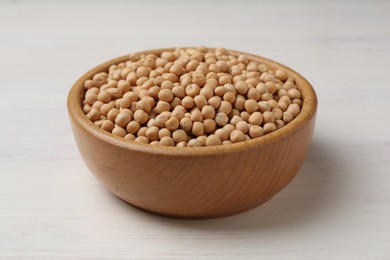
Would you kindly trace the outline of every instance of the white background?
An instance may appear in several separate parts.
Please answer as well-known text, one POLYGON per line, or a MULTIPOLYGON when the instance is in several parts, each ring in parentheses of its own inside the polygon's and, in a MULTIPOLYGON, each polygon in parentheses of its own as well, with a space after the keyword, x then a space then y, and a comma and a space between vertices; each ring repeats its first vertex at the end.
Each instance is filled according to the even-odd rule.
POLYGON ((178 1, 83 1, 0 1, 0 259, 96 258, 187 259, 191 257, 198 259, 390 259, 390 84, 390 5, 388 1, 197 1, 192 2, 178 1), (269 202, 247 213, 222 219, 194 221, 164 218, 148 214, 133 208, 107 192, 88 171, 78 153, 69 125, 66 109, 66 95, 78 77, 95 65, 120 55, 152 48, 201 45, 216 47, 221 46, 265 56, 290 66, 305 76, 314 86, 320 99, 316 128, 310 153, 303 168, 291 184, 269 202))

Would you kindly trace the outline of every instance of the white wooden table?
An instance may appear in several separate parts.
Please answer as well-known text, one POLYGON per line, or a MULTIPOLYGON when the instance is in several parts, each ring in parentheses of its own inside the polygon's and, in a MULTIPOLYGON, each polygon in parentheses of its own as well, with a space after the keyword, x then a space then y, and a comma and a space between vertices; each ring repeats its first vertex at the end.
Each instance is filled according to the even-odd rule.
POLYGON ((157 0, 148 2, 66 1, 0 1, 0 259, 108 258, 169 259, 390 259, 390 46, 390 3, 386 1, 263 1, 200 1, 188 2, 172 0, 163 3, 157 0), (290 185, 265 205, 243 214, 222 219, 195 221, 171 219, 151 215, 133 208, 107 192, 88 171, 78 153, 71 133, 66 110, 66 96, 73 82, 91 67, 116 56, 146 49, 175 46, 191 46, 199 44, 224 47, 259 54, 284 63, 302 73, 316 88, 319 99, 319 108, 313 144, 304 168, 290 185))

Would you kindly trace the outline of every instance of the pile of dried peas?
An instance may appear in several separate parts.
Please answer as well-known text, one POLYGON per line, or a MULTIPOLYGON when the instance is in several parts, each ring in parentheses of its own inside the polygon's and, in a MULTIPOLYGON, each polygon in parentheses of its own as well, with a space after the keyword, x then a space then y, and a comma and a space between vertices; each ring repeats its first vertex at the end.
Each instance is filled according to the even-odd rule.
POLYGON ((195 147, 220 145, 235 143, 259 137, 274 131, 289 123, 300 113, 302 98, 293 78, 283 69, 270 70, 266 64, 259 64, 243 54, 237 56, 222 48, 212 50, 202 46, 194 48, 178 48, 171 52, 166 51, 159 54, 130 55, 128 61, 110 66, 108 72, 100 72, 84 82, 86 90, 83 106, 83 111, 94 124, 115 135, 137 142, 158 145, 182 147, 195 147))

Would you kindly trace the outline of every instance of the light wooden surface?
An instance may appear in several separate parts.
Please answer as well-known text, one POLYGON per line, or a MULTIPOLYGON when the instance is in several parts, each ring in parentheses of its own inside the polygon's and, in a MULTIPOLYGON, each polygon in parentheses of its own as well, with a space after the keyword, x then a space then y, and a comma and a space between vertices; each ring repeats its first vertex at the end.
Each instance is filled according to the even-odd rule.
POLYGON ((389 110, 390 21, 388 1, 303 1, 215 1, 186 2, 173 0, 166 2, 95 2, 89 1, 51 2, 3 1, 0 5, 0 259, 108 258, 163 259, 260 259, 390 259, 390 121, 389 110), (96 64, 123 54, 146 49, 174 46, 189 46, 199 44, 230 48, 258 54, 282 62, 303 74, 315 86, 319 99, 316 129, 309 157, 303 169, 289 186, 265 205, 240 215, 221 219, 198 221, 170 219, 147 214, 129 206, 106 191, 87 170, 78 153, 71 132, 66 110, 66 96, 71 86, 78 77, 96 64))

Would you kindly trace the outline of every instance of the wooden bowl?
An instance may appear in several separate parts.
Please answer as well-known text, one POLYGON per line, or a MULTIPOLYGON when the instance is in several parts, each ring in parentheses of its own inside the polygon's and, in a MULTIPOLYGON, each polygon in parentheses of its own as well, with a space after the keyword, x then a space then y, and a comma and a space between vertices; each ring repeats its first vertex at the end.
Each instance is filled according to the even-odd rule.
MULTIPOLYGON (((303 96, 303 105, 300 114, 287 125, 267 135, 254 139, 234 144, 209 147, 157 147, 146 144, 141 144, 118 137, 95 126, 85 115, 82 110, 82 102, 85 91, 82 83, 98 72, 107 71, 110 65, 126 61, 128 55, 108 61, 94 68, 82 76, 73 86, 68 96, 68 112, 76 142, 82 157, 90 170, 103 185, 115 195, 138 208, 161 215, 184 218, 210 218, 227 216, 249 210, 267 201, 286 186, 297 173, 303 164, 311 142, 314 127, 317 104, 316 94, 311 85, 298 73, 283 65, 265 58, 245 53, 250 59, 266 64, 272 69, 283 68, 296 79, 296 83, 303 96)), ((145 51, 140 53, 160 53, 174 48, 145 51)), ((243 53, 236 51, 228 51, 236 56, 243 53)))

